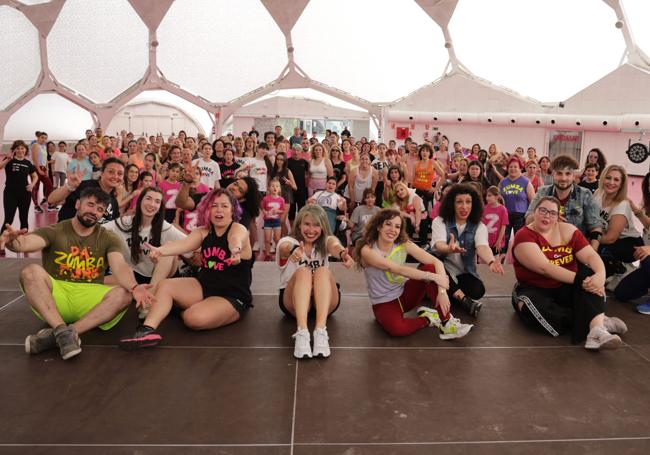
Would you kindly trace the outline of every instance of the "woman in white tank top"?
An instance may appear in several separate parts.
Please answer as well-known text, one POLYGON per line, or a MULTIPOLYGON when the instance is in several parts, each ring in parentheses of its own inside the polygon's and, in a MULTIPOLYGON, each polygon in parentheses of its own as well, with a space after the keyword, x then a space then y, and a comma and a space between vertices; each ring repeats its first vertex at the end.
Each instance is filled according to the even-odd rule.
POLYGON ((353 204, 353 208, 357 205, 361 204, 363 200, 363 192, 366 188, 370 188, 374 191, 376 187, 378 179, 378 173, 371 165, 369 155, 365 153, 361 155, 359 167, 351 173, 350 178, 351 197, 353 204))
POLYGON ((315 144, 311 149, 312 160, 310 160, 309 173, 309 182, 308 186, 309 192, 309 197, 317 191, 325 189, 327 177, 334 175, 332 163, 326 156, 322 144, 315 144))

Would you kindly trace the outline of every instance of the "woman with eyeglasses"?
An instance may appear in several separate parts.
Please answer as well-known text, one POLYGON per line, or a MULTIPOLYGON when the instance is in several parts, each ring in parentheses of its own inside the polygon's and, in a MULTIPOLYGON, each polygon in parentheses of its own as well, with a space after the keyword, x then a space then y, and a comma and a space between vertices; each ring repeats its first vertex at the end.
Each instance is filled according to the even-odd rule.
POLYGON ((560 201, 554 197, 548 196, 541 198, 534 211, 532 223, 519 230, 515 236, 513 252, 515 273, 517 280, 513 293, 512 303, 515 311, 524 323, 555 337, 567 332, 571 332, 573 343, 579 343, 586 339, 585 348, 590 350, 613 349, 621 345, 620 335, 628 330, 623 320, 613 317, 607 317, 604 312, 605 302, 605 267, 602 260, 581 232, 573 225, 559 221, 560 201))

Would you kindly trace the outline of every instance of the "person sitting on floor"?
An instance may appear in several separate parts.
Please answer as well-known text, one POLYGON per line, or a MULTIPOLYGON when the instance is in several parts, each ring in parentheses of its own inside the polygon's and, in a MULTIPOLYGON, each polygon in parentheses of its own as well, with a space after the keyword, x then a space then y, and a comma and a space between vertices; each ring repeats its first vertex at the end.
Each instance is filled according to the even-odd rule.
POLYGON ((515 236, 513 251, 515 273, 517 281, 513 291, 512 304, 517 314, 525 324, 538 328, 555 337, 571 331, 574 344, 586 339, 585 348, 592 350, 617 348, 622 344, 618 334, 626 333, 627 327, 621 319, 605 316, 605 266, 599 256, 576 226, 558 221, 560 206, 558 198, 547 196, 539 199, 533 214, 533 221, 518 232, 515 236))
POLYGON ((482 201, 476 189, 471 184, 455 184, 449 190, 442 200, 440 205, 439 216, 432 222, 432 229, 431 248, 435 255, 442 258, 447 272, 450 278, 449 292, 452 303, 459 304, 470 315, 476 318, 482 307, 480 300, 485 293, 485 288, 476 268, 477 256, 488 265, 491 272, 503 275, 504 271, 501 262, 496 260, 489 245, 488 231, 486 225, 481 222, 483 207, 482 201))
POLYGON ((119 322, 133 298, 138 306, 152 304, 153 296, 148 292, 149 285, 138 285, 132 270, 124 260, 120 241, 115 235, 98 224, 110 202, 110 196, 97 187, 90 187, 83 190, 76 203, 77 215, 71 219, 38 229, 28 234, 25 230, 15 231, 9 225, 0 238, 0 245, 16 252, 42 252, 42 265, 34 264, 27 265, 20 273, 20 282, 27 301, 37 316, 47 322, 50 327, 26 338, 25 347, 27 353, 34 354, 58 347, 62 358, 66 360, 82 352, 79 335, 98 326, 103 330, 108 330, 119 322), (111 269, 119 286, 103 285, 104 275, 108 265, 111 269))
POLYGON ((145 320, 132 337, 120 340, 119 347, 126 350, 157 346, 163 339, 156 329, 170 312, 174 303, 182 309, 182 320, 189 329, 204 330, 217 328, 242 320, 252 305, 251 289, 253 258, 247 229, 236 221, 241 217, 241 209, 234 195, 225 189, 218 188, 207 194, 199 204, 199 228, 193 231, 185 238, 156 247, 148 243, 143 245, 150 250, 149 257, 154 261, 166 256, 175 256, 193 251, 200 247, 202 265, 197 278, 175 278, 167 279, 158 284, 155 303, 151 308, 145 320))
POLYGON ((473 325, 463 324, 451 314, 448 294, 449 280, 441 261, 423 250, 407 238, 406 225, 398 210, 391 209, 383 209, 369 220, 362 238, 357 242, 356 250, 359 266, 363 269, 368 287, 368 293, 376 320, 386 332, 393 336, 405 336, 425 327, 437 327, 440 331, 440 339, 460 338, 468 334, 473 325), (404 313, 418 306, 426 293, 436 309, 420 306, 417 311, 418 318, 405 318, 404 313), (408 254, 422 264, 417 269, 403 265, 408 254))
MULTIPOLYGON (((115 233, 120 240, 124 257, 129 265, 133 268, 136 281, 141 284, 152 284, 151 292, 155 293, 156 287, 161 281, 174 275, 178 267, 179 262, 177 256, 164 256, 154 263, 149 256, 149 249, 144 246, 148 243, 157 247, 173 241, 184 239, 186 235, 164 219, 163 191, 155 187, 147 187, 142 192, 138 200, 134 215, 123 216, 104 225, 105 228, 115 233)), ((105 277, 104 284, 116 284, 116 277, 112 274, 105 277)), ((146 316, 149 308, 142 308, 140 312, 141 319, 146 316)), ((193 253, 187 253, 186 257, 191 257, 193 253)))
POLYGON ((329 256, 338 257, 346 268, 350 268, 355 262, 335 236, 331 235, 327 215, 321 206, 311 204, 303 207, 298 213, 294 222, 291 235, 281 238, 277 246, 276 262, 280 269, 280 283, 279 306, 285 315, 295 318, 297 323, 297 330, 293 337, 295 341, 294 356, 298 358, 330 357, 329 337, 326 326, 327 318, 340 306, 340 293, 333 275, 329 268, 329 256), (315 307, 316 320, 314 333, 313 350, 310 344, 310 336, 307 321, 311 306, 315 307))

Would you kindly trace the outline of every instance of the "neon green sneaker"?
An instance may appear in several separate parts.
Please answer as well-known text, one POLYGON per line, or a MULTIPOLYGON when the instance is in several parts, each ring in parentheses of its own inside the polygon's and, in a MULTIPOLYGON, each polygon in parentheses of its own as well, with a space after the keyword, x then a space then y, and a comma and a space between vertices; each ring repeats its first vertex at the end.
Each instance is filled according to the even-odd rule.
POLYGON ((443 340, 447 340, 461 338, 465 336, 469 333, 473 326, 473 324, 462 324, 459 319, 451 317, 444 325, 440 327, 441 334, 440 332, 439 338, 443 340))
POLYGON ((429 327, 436 327, 441 329, 442 323, 439 315, 437 310, 424 306, 420 306, 417 310, 418 317, 424 318, 428 320, 429 327))

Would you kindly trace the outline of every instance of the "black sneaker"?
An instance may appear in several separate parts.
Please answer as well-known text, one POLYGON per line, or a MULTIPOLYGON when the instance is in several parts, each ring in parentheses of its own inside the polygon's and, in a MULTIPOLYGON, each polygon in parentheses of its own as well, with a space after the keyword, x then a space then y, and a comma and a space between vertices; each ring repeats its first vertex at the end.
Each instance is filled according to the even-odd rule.
POLYGON ((25 343, 25 351, 29 354, 37 354, 47 350, 53 349, 57 347, 57 343, 53 328, 45 328, 35 334, 27 336, 25 343))
POLYGON ((144 348, 157 346, 162 340, 161 336, 154 328, 144 325, 139 325, 133 337, 121 339, 118 344, 119 348, 129 351, 144 348))
POLYGON ((480 311, 482 306, 482 302, 469 298, 468 296, 464 296, 460 301, 461 305, 467 312, 471 316, 475 318, 477 317, 480 311))
POLYGON ((69 359, 81 353, 81 343, 78 335, 73 326, 64 324, 59 325, 53 332, 56 340, 56 343, 59 347, 61 357, 65 360, 69 359))
POLYGON ((42 205, 46 203, 47 203, 47 198, 43 198, 40 203, 40 205, 42 205))
POLYGON ((37 205, 35 205, 34 209, 36 213, 40 213, 40 214, 44 213, 43 209, 39 206, 37 205))

